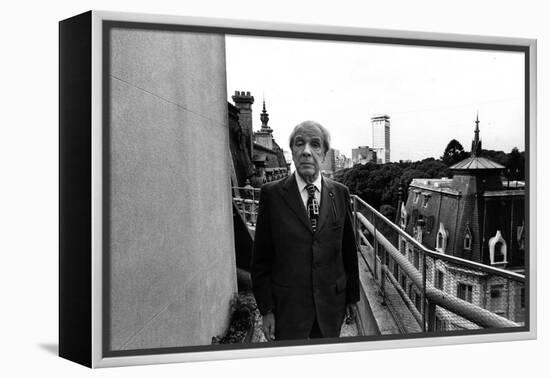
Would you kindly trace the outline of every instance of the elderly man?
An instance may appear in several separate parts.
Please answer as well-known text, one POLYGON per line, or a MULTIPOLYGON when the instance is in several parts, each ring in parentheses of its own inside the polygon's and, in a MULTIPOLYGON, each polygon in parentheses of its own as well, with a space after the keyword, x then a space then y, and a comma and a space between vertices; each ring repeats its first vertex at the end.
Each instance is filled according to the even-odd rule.
POLYGON ((339 336, 342 323, 346 314, 355 317, 356 303, 359 299, 359 288, 357 252, 351 218, 349 190, 345 186, 320 175, 320 167, 330 147, 330 138, 326 129, 314 121, 305 121, 296 126, 290 137, 290 146, 296 170, 294 174, 281 180, 262 186, 255 236, 252 266, 253 293, 263 318, 263 329, 268 340, 301 339, 339 336))

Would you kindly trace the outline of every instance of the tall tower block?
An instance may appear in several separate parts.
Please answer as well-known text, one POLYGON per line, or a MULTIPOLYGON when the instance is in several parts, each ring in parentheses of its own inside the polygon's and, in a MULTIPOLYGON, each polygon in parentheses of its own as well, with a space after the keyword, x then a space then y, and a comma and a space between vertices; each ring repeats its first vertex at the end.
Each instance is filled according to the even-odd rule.
POLYGON ((377 163, 386 163, 390 162, 390 117, 387 115, 379 115, 371 117, 372 133, 372 149, 376 152, 377 156, 377 163))

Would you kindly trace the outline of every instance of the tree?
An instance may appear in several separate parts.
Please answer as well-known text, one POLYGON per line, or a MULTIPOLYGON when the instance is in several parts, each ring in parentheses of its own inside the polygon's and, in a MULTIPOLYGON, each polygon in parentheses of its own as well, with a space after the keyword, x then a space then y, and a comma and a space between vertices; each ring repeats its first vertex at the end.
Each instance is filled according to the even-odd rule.
MULTIPOLYGON (((416 169, 426 173, 429 178, 439 178, 448 176, 449 172, 448 166, 439 160, 436 160, 432 158, 427 158, 429 159, 425 159, 416 166, 416 169)), ((462 158, 458 161, 463 160, 462 158)))
POLYGON ((395 220, 396 212, 396 208, 391 205, 385 204, 380 207, 380 213, 393 222, 395 220))
POLYGON ((467 158, 469 155, 464 149, 460 142, 453 138, 448 144, 444 151, 443 156, 440 158, 445 165, 451 166, 467 158))
POLYGON ((514 147, 510 153, 508 154, 508 158, 506 164, 505 163, 506 169, 506 174, 510 176, 508 177, 513 180, 525 180, 525 162, 524 153, 520 153, 517 147, 514 147))
POLYGON ((507 165, 508 158, 508 154, 502 151, 490 150, 484 150, 484 148, 481 152, 481 156, 482 156, 491 160, 503 166, 507 165))
MULTIPOLYGON (((470 154, 464 151, 463 147, 457 140, 453 139, 448 144, 441 159, 427 158, 421 161, 379 164, 370 162, 364 165, 358 164, 351 168, 336 172, 334 178, 338 181, 348 186, 351 193, 357 195, 376 209, 378 209, 392 220, 395 215, 399 194, 399 187, 402 187, 402 200, 406 203, 409 185, 414 178, 436 178, 449 177, 452 173, 448 167, 467 158, 470 154)), ((482 150, 481 155, 506 167, 506 173, 511 180, 524 180, 525 174, 525 158, 524 153, 515 148, 508 155, 502 151, 482 150)))

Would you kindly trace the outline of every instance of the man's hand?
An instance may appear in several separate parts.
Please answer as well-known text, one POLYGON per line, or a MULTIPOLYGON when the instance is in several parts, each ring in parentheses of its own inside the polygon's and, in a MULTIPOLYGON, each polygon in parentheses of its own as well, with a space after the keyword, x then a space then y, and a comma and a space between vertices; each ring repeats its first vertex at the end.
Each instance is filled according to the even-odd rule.
POLYGON ((274 337, 275 329, 275 320, 273 312, 268 312, 262 316, 262 328, 265 336, 268 341, 276 340, 275 339, 275 335, 274 337))
POLYGON ((345 320, 346 324, 350 324, 356 321, 357 313, 357 307, 356 303, 346 304, 346 316, 345 320))

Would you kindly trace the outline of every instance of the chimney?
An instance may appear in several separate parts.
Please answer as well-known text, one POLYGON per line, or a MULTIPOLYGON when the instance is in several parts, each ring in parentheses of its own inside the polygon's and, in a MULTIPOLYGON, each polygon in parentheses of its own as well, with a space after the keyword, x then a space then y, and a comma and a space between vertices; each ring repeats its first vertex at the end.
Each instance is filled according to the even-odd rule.
POLYGON ((241 91, 235 91, 235 93, 232 97, 236 107, 239 109, 239 123, 241 127, 242 132, 246 139, 247 143, 247 147, 249 152, 249 155, 252 159, 253 143, 253 138, 252 115, 252 105, 254 102, 254 98, 248 90, 247 92, 241 91))

